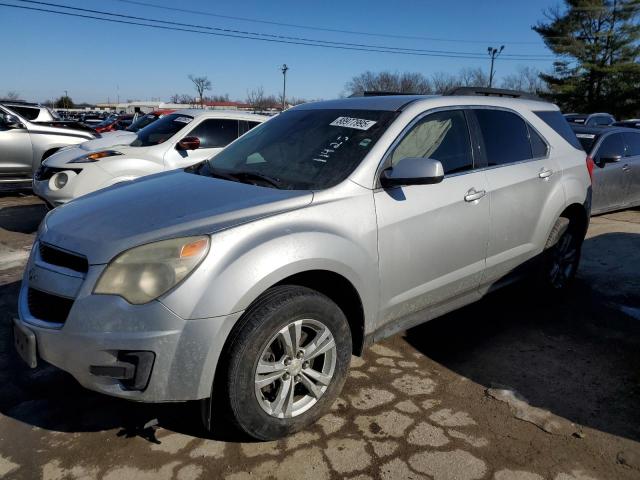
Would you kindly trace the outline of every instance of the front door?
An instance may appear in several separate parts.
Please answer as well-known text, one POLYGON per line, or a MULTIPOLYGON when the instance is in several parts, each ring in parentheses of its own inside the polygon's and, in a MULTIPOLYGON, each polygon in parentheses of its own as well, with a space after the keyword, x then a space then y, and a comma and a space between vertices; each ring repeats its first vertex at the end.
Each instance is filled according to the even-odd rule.
POLYGON ((4 120, 4 115, 9 113, 0 108, 0 177, 18 178, 23 177, 31 177, 33 161, 33 151, 29 131, 24 126, 10 126, 4 120))
POLYGON ((640 205, 640 131, 636 132, 627 132, 623 134, 626 141, 626 156, 623 160, 623 169, 625 169, 625 173, 628 177, 628 181, 627 200, 626 205, 640 205))
POLYGON ((422 157, 440 160, 446 175, 441 183, 432 185, 417 185, 377 190, 374 195, 378 225, 379 257, 381 283, 381 326, 398 318, 467 294, 475 294, 483 273, 489 228, 489 202, 486 196, 487 186, 484 172, 475 170, 468 125, 465 110, 449 110, 429 114, 416 122, 395 146, 384 165, 392 166, 405 157, 422 157))
POLYGON ((593 200, 592 209, 593 213, 599 213, 621 208, 626 202, 627 191, 629 187, 630 178, 627 172, 628 167, 624 157, 625 153, 625 141, 622 133, 612 133, 603 139, 597 149, 593 159, 596 164, 593 173, 593 200), (621 157, 620 161, 605 163, 604 159, 608 157, 610 158, 616 156, 621 157))

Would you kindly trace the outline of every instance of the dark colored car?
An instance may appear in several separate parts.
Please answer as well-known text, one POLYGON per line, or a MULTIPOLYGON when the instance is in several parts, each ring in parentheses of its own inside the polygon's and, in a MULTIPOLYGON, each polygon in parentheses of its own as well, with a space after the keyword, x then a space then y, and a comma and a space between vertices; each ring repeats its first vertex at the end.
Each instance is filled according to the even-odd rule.
POLYGON ((613 123, 612 126, 616 126, 629 128, 633 128, 640 129, 640 119, 629 119, 631 120, 618 121, 613 123))
POLYGON ((98 124, 93 127, 98 133, 102 133, 119 130, 125 130, 132 125, 135 117, 134 115, 119 115, 109 117, 102 122, 98 124))
POLYGON ((580 114, 571 113, 564 115, 565 119, 572 125, 592 126, 606 126, 610 125, 617 120, 610 114, 606 113, 580 114))
POLYGON ((592 214, 598 214, 640 205, 640 130, 620 127, 591 127, 571 126, 582 146, 595 163, 593 174, 593 193, 592 214))
POLYGON ((138 117, 126 130, 132 132, 137 132, 148 125, 152 123, 158 119, 175 111, 171 109, 165 109, 154 111, 149 113, 138 117))

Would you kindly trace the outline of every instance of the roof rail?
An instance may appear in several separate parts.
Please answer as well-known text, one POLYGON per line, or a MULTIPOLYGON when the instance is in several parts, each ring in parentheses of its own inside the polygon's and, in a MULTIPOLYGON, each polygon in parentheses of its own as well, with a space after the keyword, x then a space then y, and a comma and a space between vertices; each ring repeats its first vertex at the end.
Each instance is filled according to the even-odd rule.
POLYGON ((529 99, 529 100, 546 101, 535 94, 520 91, 494 88, 480 87, 454 87, 443 94, 447 96, 457 95, 468 96, 492 96, 512 98, 529 99))
POLYGON ((350 97, 356 97, 361 96, 365 97, 382 96, 392 96, 401 95, 405 96, 414 95, 419 95, 421 94, 410 92, 404 92, 384 91, 365 91, 360 95, 353 95, 350 97))
POLYGON ((13 100, 0 98, 0 103, 5 104, 17 105, 36 106, 42 106, 38 103, 30 102, 22 100, 13 100))

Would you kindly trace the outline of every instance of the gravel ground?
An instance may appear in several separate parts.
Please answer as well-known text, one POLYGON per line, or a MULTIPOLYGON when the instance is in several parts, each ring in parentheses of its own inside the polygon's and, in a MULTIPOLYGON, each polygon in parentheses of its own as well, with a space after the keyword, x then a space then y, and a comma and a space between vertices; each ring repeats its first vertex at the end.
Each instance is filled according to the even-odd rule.
POLYGON ((511 287, 463 309, 393 337, 370 348, 363 358, 353 358, 351 372, 343 393, 328 414, 308 430, 278 442, 243 443, 222 427, 209 439, 199 428, 196 404, 151 405, 134 404, 86 391, 65 373, 48 366, 31 371, 13 353, 10 325, 15 312, 21 272, 38 224, 45 212, 43 204, 28 194, 6 193, 0 201, 0 478, 37 479, 212 479, 352 479, 516 480, 640 479, 640 228, 640 210, 630 210, 594 218, 585 245, 578 282, 565 300, 555 302, 524 286, 511 287))

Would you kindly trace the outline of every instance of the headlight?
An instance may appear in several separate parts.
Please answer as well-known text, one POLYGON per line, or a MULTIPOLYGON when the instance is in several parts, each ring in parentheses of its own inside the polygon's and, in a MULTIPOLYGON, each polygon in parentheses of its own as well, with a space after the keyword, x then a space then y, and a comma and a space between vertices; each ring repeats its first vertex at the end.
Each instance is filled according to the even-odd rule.
POLYGON ((93 293, 119 295, 132 304, 143 304, 154 300, 174 287, 195 269, 205 256, 209 248, 209 236, 196 236, 166 240, 136 247, 121 254, 111 261, 100 278, 93 293))
POLYGON ((103 158, 114 156, 122 155, 122 153, 114 150, 105 150, 107 151, 102 151, 80 156, 74 159, 69 161, 68 163, 89 163, 96 162, 103 158))
POLYGON ((61 189, 67 184, 69 178, 67 173, 63 172, 59 172, 61 173, 56 174, 53 179, 53 182, 56 188, 61 189))

